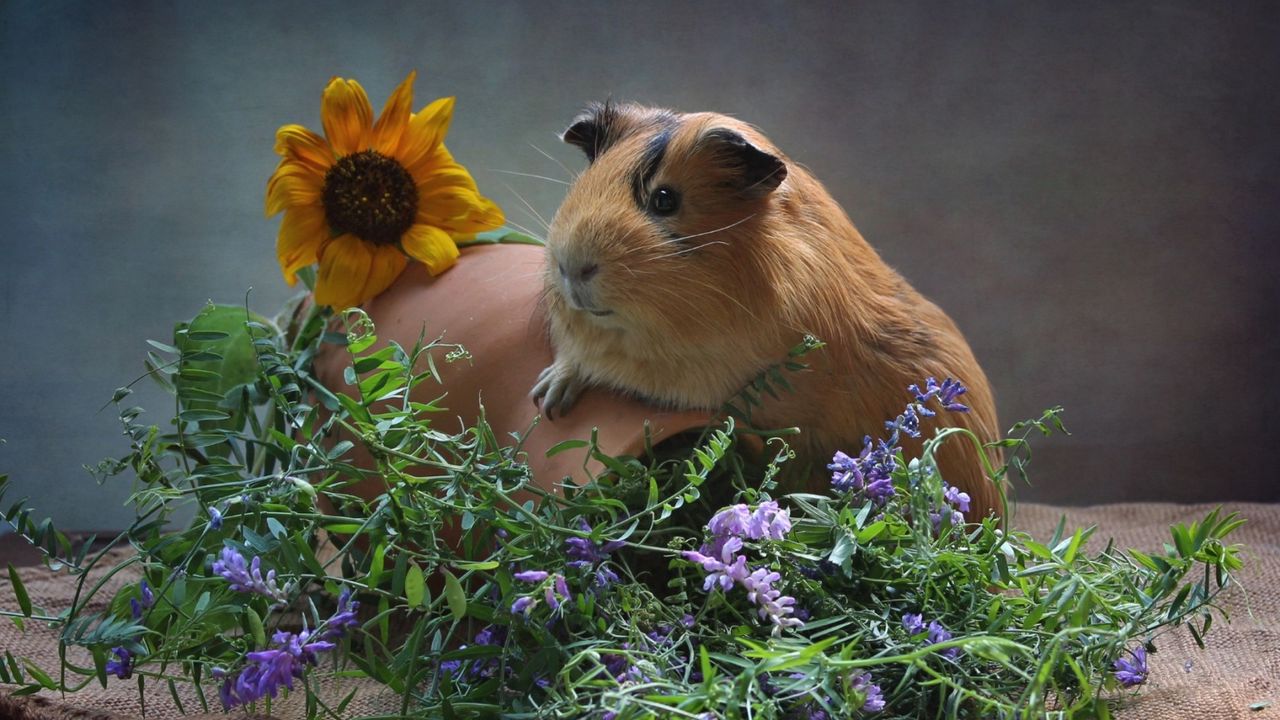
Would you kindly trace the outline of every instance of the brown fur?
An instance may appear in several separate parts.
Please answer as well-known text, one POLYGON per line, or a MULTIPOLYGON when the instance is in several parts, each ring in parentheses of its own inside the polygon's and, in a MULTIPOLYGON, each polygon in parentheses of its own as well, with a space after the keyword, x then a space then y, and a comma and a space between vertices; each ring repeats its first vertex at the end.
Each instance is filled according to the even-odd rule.
MULTIPOLYGON (((856 455, 865 435, 883 436, 885 420, 897 416, 911 397, 905 388, 930 376, 959 378, 967 387, 968 414, 942 412, 926 422, 926 437, 937 422, 966 426, 985 442, 999 437, 995 409, 988 381, 954 323, 881 260, 820 183, 748 124, 714 113, 679 114, 632 105, 597 107, 586 116, 592 162, 573 185, 549 228, 546 301, 556 358, 547 383, 606 386, 678 408, 718 408, 769 365, 780 362, 806 333, 819 337, 827 347, 804 358, 813 370, 789 377, 795 391, 768 401, 752 418, 761 427, 799 426, 804 431, 796 449, 802 460, 824 464, 838 448, 856 455), (726 128, 786 166, 756 189, 735 184, 744 169, 720 140, 726 128), (657 216, 639 204, 660 185, 676 189, 682 198, 679 211, 668 217, 657 216), (660 163, 638 193, 634 183, 642 159, 664 133, 669 139, 660 163), (595 265, 590 278, 572 285, 580 296, 571 301, 566 276, 595 265), (586 310, 611 312, 601 318, 586 310)), ((998 491, 986 478, 976 448, 958 438, 945 445, 938 459, 944 478, 972 495, 975 512, 1000 508, 998 491)), ((576 124, 565 139, 584 144, 576 124)), ((918 451, 919 443, 907 440, 907 452, 918 451)), ((563 406, 572 403, 574 388, 568 389, 563 406)))

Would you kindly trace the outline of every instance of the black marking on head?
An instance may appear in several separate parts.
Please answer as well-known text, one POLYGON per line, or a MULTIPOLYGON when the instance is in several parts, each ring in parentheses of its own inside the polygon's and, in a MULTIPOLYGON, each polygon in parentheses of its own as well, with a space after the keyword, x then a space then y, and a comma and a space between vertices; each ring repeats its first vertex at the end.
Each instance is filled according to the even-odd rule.
POLYGON ((754 146, 737 132, 726 128, 716 128, 706 133, 701 141, 711 148, 715 160, 734 172, 735 177, 732 185, 741 197, 750 198, 764 197, 778 187, 788 174, 786 164, 779 158, 754 146))
POLYGON ((615 144, 629 135, 654 127, 664 127, 675 124, 676 116, 669 111, 626 103, 619 104, 610 100, 602 103, 591 103, 571 124, 562 135, 562 140, 583 150, 589 162, 593 162, 615 144))
POLYGON ((631 182, 633 198, 639 207, 644 208, 647 203, 647 189, 650 182, 656 173, 662 161, 676 127, 676 123, 673 118, 665 118, 663 127, 652 137, 647 141, 640 160, 633 173, 631 182))

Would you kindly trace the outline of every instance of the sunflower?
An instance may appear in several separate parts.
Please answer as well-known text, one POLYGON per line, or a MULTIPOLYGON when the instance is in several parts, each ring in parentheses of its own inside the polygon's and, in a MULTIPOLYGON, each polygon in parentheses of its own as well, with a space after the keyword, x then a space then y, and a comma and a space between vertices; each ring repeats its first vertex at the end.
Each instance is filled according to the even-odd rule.
POLYGON ((411 114, 413 72, 391 94, 376 123, 365 91, 355 80, 332 78, 322 94, 321 115, 324 137, 296 124, 285 125, 277 131, 275 151, 283 158, 266 185, 266 215, 284 214, 277 241, 277 255, 286 283, 295 284, 298 270, 319 262, 314 292, 316 303, 339 309, 357 305, 381 293, 396 279, 411 258, 421 261, 433 276, 451 267, 460 253, 455 242, 503 225, 504 215, 497 205, 481 195, 466 168, 456 162, 444 145, 455 99, 441 98, 411 114))

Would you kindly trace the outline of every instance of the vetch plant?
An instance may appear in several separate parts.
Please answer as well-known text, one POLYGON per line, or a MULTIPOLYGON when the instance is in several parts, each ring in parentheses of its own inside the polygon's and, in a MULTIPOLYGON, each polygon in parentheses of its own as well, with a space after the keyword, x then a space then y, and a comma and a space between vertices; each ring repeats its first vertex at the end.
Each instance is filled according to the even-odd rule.
MULTIPOLYGON (((962 412, 963 385, 951 379, 904 391, 904 412, 854 455, 836 454, 828 493, 786 493, 775 480, 784 451, 760 467, 738 452, 734 420, 638 458, 615 458, 584 441, 606 471, 554 494, 537 484, 512 447, 498 444, 484 423, 453 434, 434 423, 436 408, 409 395, 421 383, 438 383, 435 364, 466 353, 438 342, 376 348, 372 325, 359 311, 346 314, 347 333, 325 335, 319 313, 291 340, 244 310, 212 308, 177 330, 179 340, 149 362, 177 400, 175 415, 162 425, 143 425, 136 407, 120 411, 130 452, 98 467, 100 473, 133 475, 138 521, 114 543, 135 548, 107 567, 107 555, 72 552, 67 538, 16 504, 4 516, 74 578, 139 566, 144 578, 119 590, 102 613, 87 609, 103 585, 87 585, 77 605, 58 617, 23 606, 5 614, 55 624, 65 644, 88 648, 95 664, 26 672, 27 665, 2 662, 0 679, 21 690, 77 688, 84 682, 198 683, 211 706, 267 708, 283 692, 305 693, 316 717, 346 717, 342 708, 326 706, 317 690, 336 671, 395 691, 407 716, 439 717, 447 708, 555 717, 1025 717, 1052 711, 1062 717, 1098 716, 1123 689, 1143 687, 1151 647, 1170 629, 1184 624, 1200 639, 1213 623, 1216 594, 1231 583, 1239 549, 1224 540, 1243 521, 1216 512, 1189 526, 1174 526, 1168 553, 1086 551, 1092 529, 1059 530, 1038 541, 994 518, 964 523, 969 497, 937 476, 932 456, 942 442, 975 442, 964 430, 931 428, 933 413, 962 412), (178 370, 189 356, 229 355, 240 342, 251 349, 256 363, 240 376, 218 378, 221 411, 207 410, 208 375, 195 386, 178 370), (312 378, 308 360, 323 341, 344 343, 358 372, 353 395, 331 393, 312 378), (187 504, 200 508, 189 527, 166 533, 164 520, 187 504), (349 486, 376 475, 386 489, 372 498, 352 495, 349 486), (917 432, 925 441, 921 458, 905 458, 897 439, 917 432), (348 461, 357 442, 377 461, 370 469, 348 461), (350 440, 334 444, 327 436, 339 427, 350 440)), ((1028 434, 1060 425, 1053 409, 1003 443, 1011 459, 1024 458, 1028 434)))

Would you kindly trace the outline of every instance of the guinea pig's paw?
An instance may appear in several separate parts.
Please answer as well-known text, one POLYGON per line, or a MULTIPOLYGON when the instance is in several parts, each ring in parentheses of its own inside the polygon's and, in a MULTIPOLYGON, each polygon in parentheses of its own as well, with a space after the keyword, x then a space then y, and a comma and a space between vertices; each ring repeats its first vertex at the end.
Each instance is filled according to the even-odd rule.
POLYGON ((585 384, 575 368, 567 364, 556 363, 543 370, 530 394, 535 403, 539 405, 548 419, 554 419, 555 415, 563 416, 577 400, 585 384))

